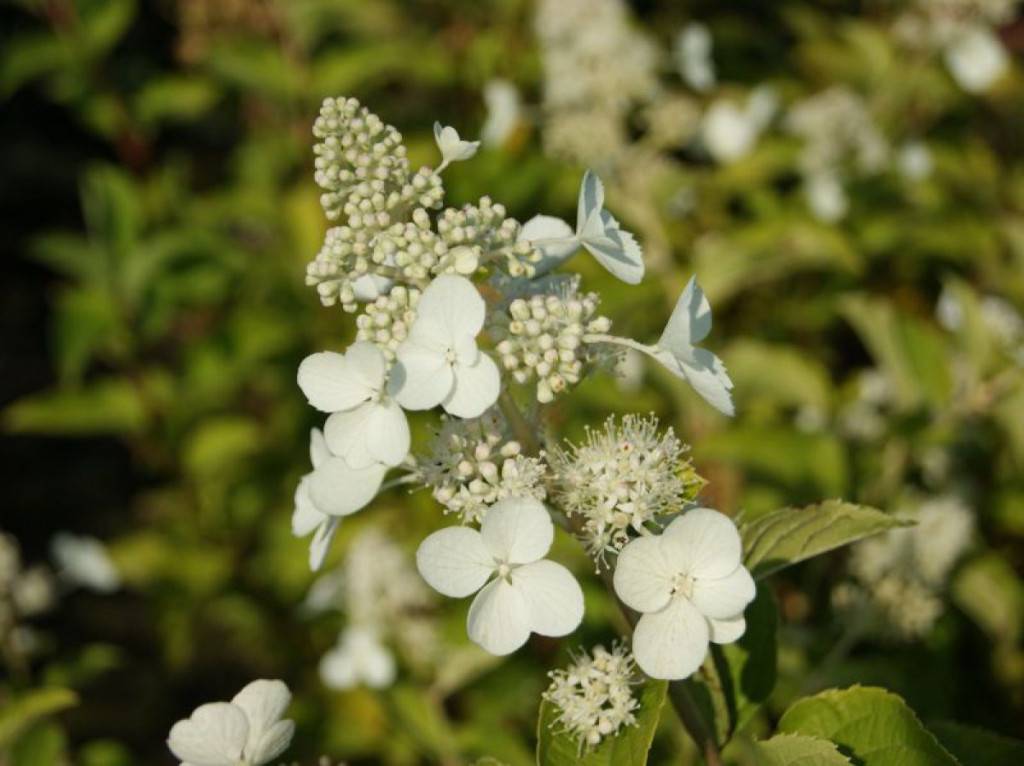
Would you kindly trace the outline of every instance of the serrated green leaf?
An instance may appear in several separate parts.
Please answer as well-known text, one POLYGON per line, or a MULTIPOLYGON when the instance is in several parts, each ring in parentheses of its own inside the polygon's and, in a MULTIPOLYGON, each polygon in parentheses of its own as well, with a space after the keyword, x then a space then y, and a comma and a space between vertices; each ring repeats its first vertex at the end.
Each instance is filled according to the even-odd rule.
POLYGON ((910 522, 869 507, 830 499, 822 503, 802 508, 782 508, 746 522, 740 517, 739 526, 744 548, 744 562, 756 578, 762 578, 785 567, 889 529, 908 525, 910 522))
POLYGON ((829 690, 797 702, 786 711, 779 723, 779 732, 802 734, 831 740, 862 766, 960 766, 922 724, 915 714, 899 696, 880 688, 855 686, 844 690, 829 690))
POLYGON ((0 751, 11 746, 20 735, 30 727, 43 718, 74 706, 78 703, 78 697, 72 690, 60 688, 44 688, 31 691, 6 702, 0 713, 0 751))
POLYGON ((933 723, 928 727, 943 746, 964 766, 1019 766, 1024 763, 1024 742, 997 734, 977 727, 967 726, 950 721, 933 723))
POLYGON ((835 744, 827 740, 804 735, 792 734, 779 734, 772 738, 755 744, 758 766, 849 766, 850 761, 840 753, 835 744))
POLYGON ((546 700, 541 703, 538 721, 538 736, 537 759, 538 766, 644 766, 665 700, 668 686, 667 682, 651 680, 645 683, 639 694, 640 705, 636 712, 636 723, 619 731, 617 735, 604 738, 598 746, 588 750, 576 739, 559 729, 557 721, 558 707, 546 700))

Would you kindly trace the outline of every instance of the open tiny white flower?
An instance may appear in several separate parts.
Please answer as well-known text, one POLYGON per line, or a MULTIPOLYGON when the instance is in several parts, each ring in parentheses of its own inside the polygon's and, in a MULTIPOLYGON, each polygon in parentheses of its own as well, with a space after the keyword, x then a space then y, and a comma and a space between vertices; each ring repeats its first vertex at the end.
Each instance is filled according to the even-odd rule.
POLYGON ((281 718, 291 699, 291 695, 286 685, 279 680, 258 680, 249 684, 230 701, 205 704, 196 709, 188 719, 178 721, 171 729, 167 743, 173 754, 183 762, 182 766, 261 766, 272 761, 287 749, 294 732, 294 722, 281 718))
POLYGON ((710 641, 721 644, 733 642, 743 635, 746 627, 743 612, 755 595, 755 582, 741 562, 742 544, 736 527, 726 515, 707 508, 697 508, 686 512, 670 524, 661 535, 640 537, 626 545, 619 555, 613 581, 616 594, 629 607, 642 613, 633 634, 633 652, 639 667, 651 677, 670 680, 686 678, 698 669, 705 658, 710 641))
POLYGON ((373 343, 361 341, 351 345, 343 355, 335 352, 319 352, 306 357, 300 365, 297 376, 299 385, 312 406, 322 411, 332 413, 325 425, 325 437, 331 453, 344 459, 350 468, 363 469, 378 463, 393 467, 402 462, 410 450, 410 432, 404 412, 387 391, 387 362, 382 351, 373 343))
POLYGON ((440 172, 452 162, 466 160, 474 156, 480 145, 480 141, 463 141, 454 127, 450 126, 443 126, 438 122, 434 122, 434 135, 437 146, 442 155, 442 162, 436 172, 440 172))
POLYGON ((396 675, 395 661, 390 651, 381 643, 376 631, 367 626, 354 625, 348 628, 340 635, 337 645, 322 658, 319 668, 321 678, 328 687, 336 689, 347 689, 363 684, 371 688, 384 688, 392 684, 396 675))
POLYGON ((477 417, 494 404, 500 391, 500 376, 497 365, 489 356, 478 349, 475 339, 484 324, 486 309, 485 302, 471 282, 462 276, 444 275, 435 279, 424 291, 417 306, 417 316, 406 339, 396 350, 398 363, 393 370, 397 383, 396 399, 405 409, 416 410, 429 409, 439 404, 450 414, 465 418, 477 417))
POLYGON ((674 374, 687 380, 697 393, 710 404, 723 413, 730 416, 735 413, 731 396, 732 382, 721 359, 711 352, 695 346, 709 334, 712 324, 711 308, 695 277, 692 277, 679 299, 666 327, 655 347, 653 356, 674 374))
POLYGON ((467 625, 469 638, 493 655, 507 655, 522 646, 532 632, 548 636, 562 636, 570 633, 581 623, 584 607, 583 594, 573 575, 563 566, 544 558, 552 544, 554 531, 549 514, 542 503, 532 498, 511 498, 498 502, 487 511, 479 531, 468 527, 449 527, 433 533, 422 542, 417 552, 417 567, 427 583, 444 595, 459 598, 478 592, 469 609, 467 625))
POLYGON ((85 587, 101 593, 111 593, 121 586, 121 578, 103 543, 95 538, 62 532, 55 535, 51 545, 51 552, 60 576, 70 584, 85 587))
POLYGON ((970 93, 982 93, 998 80, 1008 66, 1008 58, 1005 48, 996 34, 988 27, 977 25, 969 28, 952 43, 945 51, 945 62, 953 77, 964 90, 970 93))
POLYGON ((544 254, 544 259, 536 265, 536 274, 548 272, 582 246, 594 256, 602 266, 619 279, 629 284, 638 284, 644 277, 643 251, 631 234, 621 229, 619 222, 604 208, 604 188, 602 182, 590 169, 583 176, 578 202, 577 221, 575 234, 565 221, 551 216, 537 215, 524 225, 519 236, 520 241, 528 241, 544 254))
POLYGON ((310 458, 314 470, 301 479, 295 493, 295 508, 292 518, 292 531, 295 536, 302 537, 314 532, 310 547, 310 568, 315 571, 319 569, 341 521, 340 517, 351 514, 368 504, 377 493, 387 469, 384 465, 377 463, 361 469, 352 469, 342 458, 332 455, 320 430, 311 429, 310 458))

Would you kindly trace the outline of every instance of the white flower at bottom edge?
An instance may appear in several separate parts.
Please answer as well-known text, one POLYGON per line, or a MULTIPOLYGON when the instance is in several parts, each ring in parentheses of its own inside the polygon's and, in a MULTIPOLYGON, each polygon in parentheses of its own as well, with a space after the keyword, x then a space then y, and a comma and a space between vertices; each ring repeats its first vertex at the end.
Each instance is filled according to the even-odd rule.
POLYGON ((500 373, 493 359, 479 350, 475 340, 485 321, 486 305, 473 283, 461 276, 443 275, 435 279, 423 292, 417 305, 417 316, 406 339, 396 350, 398 363, 393 369, 397 388, 396 399, 406 409, 417 410, 429 409, 440 404, 450 414, 464 418, 478 417, 496 401, 500 391, 500 373))
POLYGON ((755 584, 749 572, 741 563, 742 544, 734 523, 725 515, 707 508, 695 508, 670 523, 661 535, 640 537, 627 544, 619 555, 613 580, 616 593, 625 604, 642 615, 633 633, 633 653, 640 668, 651 677, 670 680, 686 678, 698 669, 706 656, 710 641, 721 644, 735 642, 745 631, 744 609, 755 598, 755 584))
POLYGON ((311 432, 310 457, 314 470, 301 479, 295 491, 295 508, 292 518, 292 533, 299 538, 314 532, 310 547, 310 568, 315 571, 319 569, 339 525, 342 517, 360 510, 375 497, 388 467, 377 463, 361 469, 352 469, 344 459, 331 454, 321 430, 313 428, 311 432))
POLYGON ((337 645, 322 657, 319 667, 320 676, 326 686, 336 689, 350 689, 362 683, 371 688, 383 688, 388 686, 394 681, 396 674, 395 661, 390 651, 382 644, 376 631, 372 627, 356 625, 348 628, 340 635, 337 645))
POLYGON ((292 697, 286 685, 278 680, 257 680, 247 685, 231 701, 205 704, 195 709, 190 718, 179 721, 171 728, 167 743, 171 752, 187 766, 261 766, 270 762, 286 750, 294 734, 294 722, 281 718, 292 697))
POLYGON ((571 633, 581 622, 584 609, 582 589, 564 566, 543 558, 553 542, 554 528, 544 504, 532 498, 507 498, 487 509, 479 531, 468 527, 451 527, 434 532, 421 543, 417 552, 417 567, 427 583, 444 595, 459 598, 478 592, 469 609, 467 627, 470 639, 492 654, 500 656, 514 652, 526 642, 531 632, 549 636, 562 636, 571 633))

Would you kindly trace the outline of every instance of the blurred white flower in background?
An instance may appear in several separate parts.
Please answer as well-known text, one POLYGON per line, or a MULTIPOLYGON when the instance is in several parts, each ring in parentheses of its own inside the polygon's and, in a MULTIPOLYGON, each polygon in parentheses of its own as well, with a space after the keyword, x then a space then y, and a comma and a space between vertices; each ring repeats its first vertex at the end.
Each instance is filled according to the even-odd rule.
POLYGON ((818 172, 806 177, 804 181, 804 193, 809 207, 814 216, 825 223, 833 223, 842 219, 847 213, 849 204, 847 196, 840 179, 836 174, 829 172, 818 172))
POLYGON ((355 625, 344 630, 339 637, 337 646, 322 657, 319 667, 319 673, 325 685, 335 689, 349 689, 361 684, 377 689, 390 686, 396 677, 396 666, 394 657, 378 636, 376 630, 367 626, 355 625))
POLYGON ((167 743, 173 754, 183 762, 182 766, 261 766, 271 762, 288 748, 294 732, 294 723, 282 717, 291 700, 291 695, 286 685, 279 680, 256 680, 247 685, 229 702, 208 703, 197 708, 189 718, 177 722, 171 729, 167 743))
POLYGON ((1008 67, 1009 58, 1002 43, 992 30, 983 26, 976 26, 961 33, 945 50, 945 62, 956 82, 968 93, 980 93, 989 89, 1002 75, 1008 67))
POLYGON ((774 91, 766 85, 753 90, 742 105, 733 100, 724 97, 716 99, 707 109, 701 125, 701 140, 710 155, 718 162, 729 163, 748 155, 775 114, 778 104, 774 91))
POLYGON ((624 604, 642 614, 633 633, 633 652, 640 668, 651 677, 662 679, 683 679, 695 672, 703 662, 711 642, 722 644, 736 641, 745 631, 744 611, 755 596, 755 583, 741 562, 742 544, 735 524, 725 515, 707 508, 696 508, 685 512, 668 525, 662 534, 637 538, 624 547, 619 555, 614 575, 615 592, 624 604))
POLYGON ((901 174, 906 178, 913 181, 925 180, 931 173, 933 169, 933 160, 931 152, 925 143, 918 141, 908 141, 900 149, 897 156, 897 165, 901 174))
POLYGON ((487 111, 486 119, 481 131, 481 139, 485 146, 501 146, 510 138, 522 120, 522 109, 518 89, 510 82, 503 79, 490 80, 485 86, 483 94, 487 111))
POLYGON ((715 86, 716 78, 712 54, 713 42, 710 32, 706 26, 700 23, 691 22, 679 32, 675 40, 673 51, 677 67, 683 80, 695 90, 703 93, 715 86))
POLYGON ((447 596, 461 598, 477 593, 469 609, 467 628, 470 639, 492 654, 500 656, 514 652, 526 642, 531 632, 549 636, 562 636, 570 633, 581 623, 584 607, 582 590, 572 575, 564 566, 544 558, 552 545, 554 530, 550 516, 543 504, 533 498, 509 498, 494 505, 485 514, 480 531, 467 527, 449 527, 433 533, 422 542, 417 552, 417 565, 422 576, 435 590, 447 596))
POLYGON ((55 535, 51 543, 51 553, 57 568, 58 575, 69 584, 80 586, 102 593, 108 593, 117 590, 121 584, 121 578, 103 543, 94 537, 82 536, 62 532, 55 535))

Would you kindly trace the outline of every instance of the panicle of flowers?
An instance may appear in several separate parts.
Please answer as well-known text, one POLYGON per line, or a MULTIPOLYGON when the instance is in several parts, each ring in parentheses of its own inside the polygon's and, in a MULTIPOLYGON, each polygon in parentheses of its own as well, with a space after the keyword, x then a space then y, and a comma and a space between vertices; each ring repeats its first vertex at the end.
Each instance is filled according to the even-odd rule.
POLYGON ((569 734, 579 742, 581 749, 597 746, 604 737, 616 735, 621 729, 636 724, 635 710, 640 706, 631 688, 637 681, 634 674, 634 661, 631 654, 623 644, 615 643, 610 651, 599 645, 590 653, 582 653, 574 657, 568 668, 554 670, 549 673, 552 682, 542 697, 558 708, 558 714, 552 725, 569 734))
POLYGON ((659 433, 657 417, 629 414, 618 421, 611 415, 599 431, 588 429, 584 442, 554 449, 550 456, 553 477, 552 496, 568 514, 582 518, 582 535, 589 551, 600 567, 607 553, 620 551, 630 539, 630 533, 648 534, 661 516, 676 513, 695 500, 704 482, 685 455, 688 449, 675 435, 671 427, 659 433))
POLYGON ((501 364, 516 382, 522 384, 536 380, 536 399, 542 403, 552 402, 556 395, 579 382, 587 365, 614 356, 614 349, 605 345, 595 346, 584 343, 583 336, 588 333, 606 333, 611 327, 611 320, 597 314, 599 299, 597 293, 583 293, 578 290, 579 278, 561 282, 560 289, 515 298, 492 316, 492 333, 501 364))
POLYGON ((432 495, 444 508, 445 512, 457 514, 464 524, 479 523, 489 506, 506 497, 531 497, 543 501, 546 495, 545 484, 546 468, 542 458, 523 455, 520 443, 512 439, 506 422, 497 409, 492 409, 476 420, 446 418, 432 441, 430 453, 418 461, 421 478, 432 490, 432 495))
POLYGON ((970 544, 974 523, 974 512, 957 496, 941 496, 923 502, 912 516, 917 523, 857 543, 852 549, 849 566, 854 582, 841 585, 834 594, 835 604, 846 612, 857 606, 876 615, 879 631, 905 639, 913 639, 926 633, 943 611, 942 595, 950 573, 970 544))

